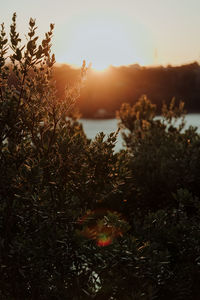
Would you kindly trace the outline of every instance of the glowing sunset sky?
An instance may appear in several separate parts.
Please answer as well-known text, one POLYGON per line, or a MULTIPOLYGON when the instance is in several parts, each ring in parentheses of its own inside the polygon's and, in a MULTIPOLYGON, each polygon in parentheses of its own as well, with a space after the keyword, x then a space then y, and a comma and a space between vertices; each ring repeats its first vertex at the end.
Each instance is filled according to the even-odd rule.
POLYGON ((5 22, 8 29, 11 22, 12 13, 16 11, 18 30, 24 34, 27 32, 27 25, 30 17, 36 18, 36 22, 38 26, 38 35, 48 30, 49 23, 55 23, 55 27, 53 43, 53 50, 56 55, 56 61, 62 63, 67 63, 77 65, 81 65, 83 58, 88 62, 92 62, 93 67, 99 69, 103 69, 111 64, 116 65, 124 65, 138 63, 142 65, 161 64, 182 64, 200 60, 200 0, 100 0, 39 0, 32 1, 24 0, 2 0, 0 14, 0 23, 5 22))

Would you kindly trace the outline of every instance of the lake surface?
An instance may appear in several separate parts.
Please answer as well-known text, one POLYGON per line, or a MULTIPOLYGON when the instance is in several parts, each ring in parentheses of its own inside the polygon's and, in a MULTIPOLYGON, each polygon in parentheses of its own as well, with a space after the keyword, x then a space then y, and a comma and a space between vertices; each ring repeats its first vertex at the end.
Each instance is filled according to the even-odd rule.
MULTIPOLYGON (((115 119, 106 119, 104 120, 100 119, 94 120, 96 119, 80 119, 80 121, 83 125, 84 130, 89 138, 92 139, 100 132, 104 132, 107 135, 111 133, 116 131, 118 127, 117 125, 119 120, 115 119)), ((198 128, 198 132, 200 133, 200 114, 187 114, 185 120, 186 118, 186 129, 190 126, 194 126, 198 128)), ((123 148, 123 142, 120 132, 118 135, 117 142, 115 148, 116 152, 123 148)))

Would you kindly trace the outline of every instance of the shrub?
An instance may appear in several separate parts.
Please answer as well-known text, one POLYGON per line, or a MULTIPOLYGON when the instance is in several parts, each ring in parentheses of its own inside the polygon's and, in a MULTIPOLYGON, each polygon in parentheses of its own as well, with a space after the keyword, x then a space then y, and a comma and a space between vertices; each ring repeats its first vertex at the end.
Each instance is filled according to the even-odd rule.
POLYGON ((35 21, 30 18, 27 44, 22 45, 20 36, 16 29, 16 15, 14 13, 10 30, 10 44, 6 36, 3 23, 1 27, 0 40, 0 145, 0 228, 1 232, 0 249, 1 280, 0 297, 8 299, 63 299, 67 294, 70 299, 81 298, 82 288, 90 282, 95 266, 91 269, 86 270, 87 258, 81 256, 77 240, 76 229, 79 225, 78 218, 86 213, 88 209, 94 209, 103 202, 105 203, 120 192, 120 180, 118 158, 114 151, 116 136, 112 133, 106 141, 103 133, 99 134, 94 141, 89 141, 85 135, 73 112, 74 103, 79 96, 81 81, 81 76, 85 74, 86 68, 84 63, 81 72, 80 80, 77 84, 66 91, 66 98, 59 100, 52 77, 52 69, 55 59, 51 52, 51 42, 54 25, 50 24, 50 29, 45 35, 44 39, 38 44, 35 21), (83 269, 85 274, 83 279, 83 269))
POLYGON ((132 172, 132 192, 129 193, 130 203, 132 210, 135 208, 140 208, 142 212, 172 207, 176 208, 178 204, 173 195, 179 188, 185 188, 192 192, 194 196, 200 197, 198 185, 200 181, 200 167, 199 163, 200 151, 200 137, 195 128, 190 127, 188 130, 183 130, 185 125, 184 118, 183 103, 180 103, 179 107, 175 107, 175 100, 173 99, 170 105, 169 110, 164 104, 161 118, 155 117, 155 105, 152 105, 145 95, 132 108, 128 104, 124 104, 118 114, 122 127, 127 130, 122 134, 130 154, 129 167, 132 172), (182 116, 181 122, 177 122, 182 116))

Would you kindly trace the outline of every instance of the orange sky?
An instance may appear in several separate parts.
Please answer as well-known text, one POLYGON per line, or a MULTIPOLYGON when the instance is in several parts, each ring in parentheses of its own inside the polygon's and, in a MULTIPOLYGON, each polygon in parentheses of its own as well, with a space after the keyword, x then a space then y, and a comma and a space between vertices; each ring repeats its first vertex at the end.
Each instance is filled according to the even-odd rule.
POLYGON ((33 1, 21 0, 6 0, 1 3, 0 22, 5 22, 8 28, 11 20, 12 13, 16 10, 18 18, 18 27, 21 32, 26 33, 29 17, 36 18, 38 27, 38 35, 48 30, 48 25, 51 21, 55 23, 55 30, 53 44, 53 51, 55 52, 57 62, 73 64, 79 66, 84 58, 88 63, 92 62, 93 67, 97 69, 103 69, 111 64, 116 65, 124 65, 138 63, 142 65, 163 64, 179 64, 188 63, 192 61, 199 61, 200 55, 200 20, 199 16, 200 6, 199 0, 104 0, 60 0, 54 1, 48 0, 37 0, 33 1))

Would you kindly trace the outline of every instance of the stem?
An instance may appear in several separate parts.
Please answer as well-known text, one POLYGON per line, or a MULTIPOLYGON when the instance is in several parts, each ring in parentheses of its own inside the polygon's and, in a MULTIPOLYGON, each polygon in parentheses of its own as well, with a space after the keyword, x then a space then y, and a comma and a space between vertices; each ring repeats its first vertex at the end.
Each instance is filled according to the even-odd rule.
POLYGON ((52 134, 50 139, 48 148, 47 153, 48 154, 53 141, 54 135, 55 137, 55 133, 58 121, 56 119, 55 111, 55 107, 53 107, 53 111, 54 125, 52 134))
POLYGON ((23 76, 22 80, 20 93, 18 103, 16 114, 16 119, 17 117, 21 101, 24 88, 24 84, 26 75, 26 69, 23 74, 23 76))
POLYGON ((0 95, 2 102, 4 101, 3 96, 2 87, 0 87, 0 95))

